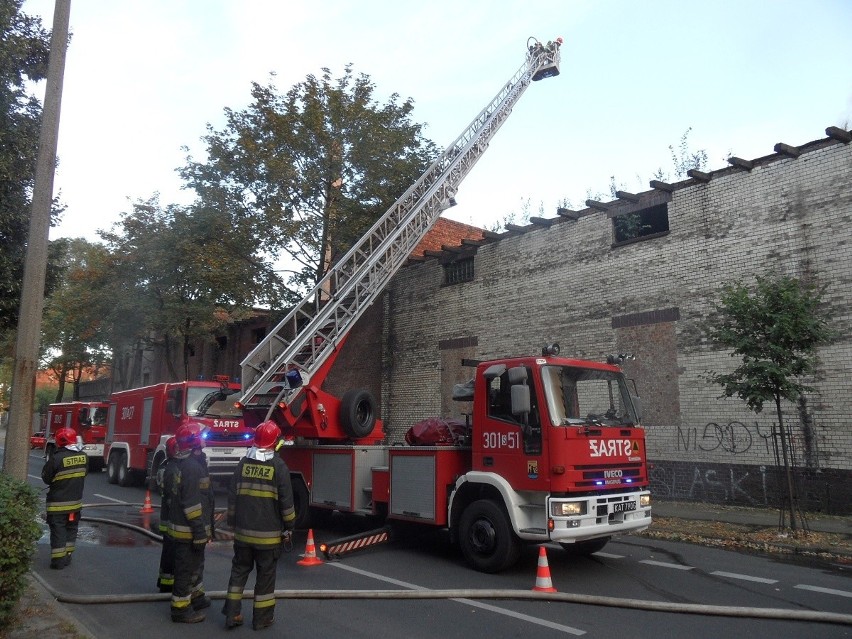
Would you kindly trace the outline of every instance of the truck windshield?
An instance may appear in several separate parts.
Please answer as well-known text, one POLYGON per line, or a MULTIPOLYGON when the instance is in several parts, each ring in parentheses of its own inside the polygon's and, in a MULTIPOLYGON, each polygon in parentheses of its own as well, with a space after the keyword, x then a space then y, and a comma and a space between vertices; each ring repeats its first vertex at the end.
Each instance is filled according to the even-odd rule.
POLYGON ((187 391, 186 410, 188 416, 228 417, 241 418, 243 413, 233 405, 239 397, 239 391, 231 389, 217 389, 198 387, 189 387, 187 391))
POLYGON ((608 426, 638 425, 638 421, 623 374, 608 371, 573 367, 553 366, 543 366, 542 371, 542 381, 551 421, 554 426, 585 424, 608 426))

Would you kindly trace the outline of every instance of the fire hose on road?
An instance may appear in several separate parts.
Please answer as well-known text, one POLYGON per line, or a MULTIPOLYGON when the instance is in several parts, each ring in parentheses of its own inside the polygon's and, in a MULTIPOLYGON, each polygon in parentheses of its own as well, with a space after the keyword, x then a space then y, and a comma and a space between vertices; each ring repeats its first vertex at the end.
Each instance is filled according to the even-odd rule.
MULTIPOLYGON (((403 600, 423 599, 518 600, 556 602, 682 614, 825 623, 852 626, 852 615, 808 610, 743 607, 667 602, 568 593, 502 589, 447 589, 443 590, 275 590, 275 599, 348 599, 403 600)), ((60 603, 88 605, 164 602, 171 600, 169 593, 150 593, 115 595, 73 595, 60 592, 51 587, 39 574, 32 572, 34 578, 60 603)), ((162 541, 162 537, 142 527, 111 519, 83 516, 82 520, 123 527, 144 535, 156 541, 162 541)), ((225 600, 227 592, 223 591, 207 591, 207 595, 213 599, 225 600)), ((246 590, 243 595, 243 599, 251 599, 254 591, 246 590)), ((104 504, 90 504, 89 507, 100 506, 104 504)))

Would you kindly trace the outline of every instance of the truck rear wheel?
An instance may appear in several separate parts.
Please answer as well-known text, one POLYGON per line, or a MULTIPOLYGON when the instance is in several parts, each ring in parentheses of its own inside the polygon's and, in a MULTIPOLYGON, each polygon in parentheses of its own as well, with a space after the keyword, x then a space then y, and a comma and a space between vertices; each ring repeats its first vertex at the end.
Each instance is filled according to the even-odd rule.
POLYGON ((351 389, 342 395, 340 407, 340 419, 343 430, 350 438, 357 439, 369 436, 372 432, 376 421, 376 402, 372 393, 364 389, 351 389))
POLYGON ((108 483, 112 484, 116 484, 118 481, 118 459, 119 455, 116 451, 112 453, 110 453, 107 466, 107 479, 108 483))
POLYGON ((506 569, 516 562, 520 553, 520 544, 513 530, 507 514, 502 506, 490 500, 478 500, 469 505, 461 515, 459 541, 462 552, 467 562, 476 570, 487 573, 495 573, 506 569))
POLYGON ((296 517, 294 524, 295 528, 300 530, 309 528, 311 524, 311 520, 309 504, 309 492, 303 480, 294 478, 292 482, 294 506, 296 517))

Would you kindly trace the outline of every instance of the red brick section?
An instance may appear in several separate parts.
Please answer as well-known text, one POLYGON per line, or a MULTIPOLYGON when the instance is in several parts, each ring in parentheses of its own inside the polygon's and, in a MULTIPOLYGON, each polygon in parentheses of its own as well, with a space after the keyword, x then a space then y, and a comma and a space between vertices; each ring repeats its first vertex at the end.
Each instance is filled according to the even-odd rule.
POLYGON ((462 239, 479 240, 484 238, 484 230, 474 226, 439 217, 433 227, 415 248, 412 252, 411 256, 422 257, 426 250, 440 251, 443 246, 460 246, 462 239))

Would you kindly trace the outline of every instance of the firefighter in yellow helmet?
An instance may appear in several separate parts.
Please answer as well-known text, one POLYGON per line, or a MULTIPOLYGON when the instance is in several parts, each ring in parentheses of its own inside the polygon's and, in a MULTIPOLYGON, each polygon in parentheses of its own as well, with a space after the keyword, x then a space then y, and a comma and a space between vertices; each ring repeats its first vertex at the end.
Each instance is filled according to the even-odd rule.
POLYGON ((261 423, 256 429, 253 446, 239 463, 235 471, 229 491, 227 514, 227 524, 234 529, 234 555, 224 610, 226 629, 242 625, 241 603, 245 586, 253 567, 257 568, 253 605, 253 626, 255 630, 271 626, 274 620, 276 570, 283 543, 289 542, 296 518, 289 469, 275 451, 281 434, 280 429, 272 420, 261 423))
POLYGON ((41 476, 44 483, 49 485, 46 501, 46 518, 50 531, 51 560, 50 569, 62 569, 70 564, 76 541, 82 504, 83 492, 88 463, 87 455, 83 451, 75 430, 71 428, 63 427, 54 432, 55 447, 42 469, 41 476))

